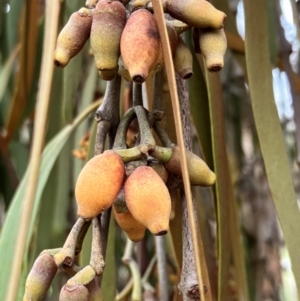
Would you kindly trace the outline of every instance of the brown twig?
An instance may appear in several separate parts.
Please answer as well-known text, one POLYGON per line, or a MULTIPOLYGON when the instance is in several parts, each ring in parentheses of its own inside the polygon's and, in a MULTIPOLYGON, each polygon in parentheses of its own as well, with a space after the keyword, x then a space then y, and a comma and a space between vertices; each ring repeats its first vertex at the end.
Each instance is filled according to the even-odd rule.
POLYGON ((161 70, 157 72, 154 77, 154 92, 152 106, 152 112, 154 119, 158 121, 162 120, 165 110, 164 112, 163 101, 163 70, 161 70))
POLYGON ((101 237, 101 231, 100 223, 98 217, 93 218, 93 229, 92 246, 90 262, 90 264, 94 269, 96 273, 97 276, 100 276, 102 274, 103 270, 105 264, 103 258, 103 251, 101 237))
MULTIPOLYGON (((120 76, 116 76, 113 80, 107 82, 107 85, 103 101, 101 105, 98 109, 95 116, 96 121, 100 124, 103 122, 105 123, 105 128, 109 127, 108 133, 109 135, 109 142, 111 146, 112 146, 120 120, 119 109, 120 98, 121 78, 120 76)), ((98 135, 104 135, 99 129, 98 135)), ((97 147, 97 142, 96 145, 97 147)))
POLYGON ((159 300, 162 301, 168 301, 169 299, 169 295, 168 286, 169 288, 168 280, 167 263, 165 247, 165 236, 155 236, 155 242, 157 258, 158 277, 159 281, 159 300))
POLYGON ((59 268, 62 265, 66 265, 70 266, 74 263, 76 248, 80 244, 79 240, 82 241, 83 239, 83 234, 87 232, 87 229, 90 223, 81 218, 78 218, 78 219, 72 228, 66 240, 62 249, 57 253, 53 256, 56 264, 59 268), (88 223, 88 226, 86 226, 86 223, 88 223))

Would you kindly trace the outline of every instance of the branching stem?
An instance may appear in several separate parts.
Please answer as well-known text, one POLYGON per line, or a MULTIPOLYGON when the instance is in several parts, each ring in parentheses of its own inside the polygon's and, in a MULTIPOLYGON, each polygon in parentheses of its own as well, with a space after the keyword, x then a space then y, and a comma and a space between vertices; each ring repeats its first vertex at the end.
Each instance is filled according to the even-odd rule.
POLYGON ((78 246, 78 240, 83 238, 82 237, 82 232, 86 232, 87 230, 85 226, 87 222, 82 218, 78 218, 78 219, 72 228, 66 240, 62 249, 57 253, 53 256, 56 264, 59 268, 62 265, 66 265, 70 266, 74 263, 76 246, 78 246))
POLYGON ((123 116, 119 124, 119 126, 117 130, 113 147, 113 149, 123 149, 127 148, 126 141, 126 133, 128 129, 130 124, 134 119, 136 116, 135 110, 132 108, 130 108, 123 116))
POLYGON ((147 116, 146 111, 143 106, 135 106, 134 109, 135 110, 138 121, 139 124, 141 141, 140 142, 140 148, 142 153, 147 154, 149 150, 153 149, 154 148, 156 144, 154 139, 149 125, 147 116))
POLYGON ((94 269, 96 273, 97 276, 100 276, 102 274, 105 263, 104 262, 102 252, 101 236, 100 231, 100 223, 98 217, 93 218, 93 226, 92 243, 91 256, 90 260, 90 264, 94 269))

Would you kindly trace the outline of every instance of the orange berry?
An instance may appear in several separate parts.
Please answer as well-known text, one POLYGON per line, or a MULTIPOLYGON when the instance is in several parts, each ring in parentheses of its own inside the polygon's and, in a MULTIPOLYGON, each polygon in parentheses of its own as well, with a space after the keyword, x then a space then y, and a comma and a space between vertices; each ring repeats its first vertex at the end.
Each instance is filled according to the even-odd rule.
POLYGON ((135 219, 146 227, 155 235, 165 235, 169 228, 169 220, 171 209, 171 199, 167 188, 160 176, 150 167, 146 166, 141 166, 136 168, 126 181, 124 187, 126 203, 129 210, 135 219))
POLYGON ((119 213, 118 214, 113 205, 113 211, 116 221, 120 227, 124 230, 129 238, 130 239, 135 242, 142 240, 145 234, 146 228, 146 227, 133 218, 132 214, 129 212, 119 213))
POLYGON ((144 82, 149 73, 155 68, 159 55, 161 44, 158 29, 153 15, 147 9, 138 9, 131 14, 122 33, 121 42, 121 55, 126 69, 128 70, 133 81, 140 83, 144 82))
POLYGON ((75 189, 75 195, 78 206, 78 216, 88 219, 92 219, 111 206, 118 194, 122 186, 125 173, 125 168, 121 157, 112 150, 108 150, 101 154, 94 157, 88 161, 81 171, 78 177, 75 189))

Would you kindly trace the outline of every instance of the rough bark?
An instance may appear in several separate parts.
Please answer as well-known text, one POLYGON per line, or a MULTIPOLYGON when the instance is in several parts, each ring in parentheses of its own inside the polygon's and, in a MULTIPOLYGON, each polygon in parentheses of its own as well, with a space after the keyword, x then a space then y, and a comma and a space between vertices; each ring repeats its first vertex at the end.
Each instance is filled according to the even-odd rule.
MULTIPOLYGON (((193 247, 192 238, 188 215, 187 202, 182 192, 182 238, 183 252, 181 277, 179 285, 179 288, 182 294, 184 301, 196 300, 200 300, 199 291, 193 247)), ((183 127, 183 134, 185 147, 189 150, 191 150, 190 110, 189 103, 189 99, 188 86, 186 81, 181 79, 177 75, 177 86, 179 99, 180 103, 182 123, 183 127)), ((194 211, 196 224, 198 229, 198 223, 197 216, 194 211)), ((193 204, 195 201, 194 194, 192 194, 193 204)), ((194 206, 195 209, 195 203, 194 206)))

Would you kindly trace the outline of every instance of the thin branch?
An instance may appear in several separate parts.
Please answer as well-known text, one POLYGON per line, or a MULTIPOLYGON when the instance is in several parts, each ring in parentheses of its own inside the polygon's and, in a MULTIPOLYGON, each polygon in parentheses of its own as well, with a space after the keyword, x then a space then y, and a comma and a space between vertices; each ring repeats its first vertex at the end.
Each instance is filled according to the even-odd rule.
MULTIPOLYGON (((112 147, 114 139, 120 121, 119 106, 120 102, 121 76, 117 76, 112 80, 107 82, 107 84, 103 102, 96 112, 95 118, 98 123, 102 123, 102 122, 106 123, 105 127, 108 127, 107 123, 109 123, 109 142, 112 147)), ((97 147, 97 142, 96 145, 97 147)))
POLYGON ((93 226, 92 245, 91 256, 90 260, 90 264, 94 269, 96 273, 97 276, 100 276, 102 274, 104 267, 105 263, 104 265, 102 246, 101 242, 100 223, 98 217, 93 218, 93 226))
POLYGON ((135 106, 134 109, 137 117, 140 130, 140 143, 139 147, 140 147, 142 153, 146 153, 150 150, 154 148, 156 144, 151 131, 147 116, 146 111, 143 106, 135 106))
MULTIPOLYGON (((142 284, 143 288, 144 287, 148 280, 155 265, 157 258, 154 254, 141 280, 142 284)), ((132 288, 133 284, 133 280, 132 277, 120 293, 116 295, 115 301, 119 301, 123 299, 130 291, 132 288)))
POLYGON ((154 119, 158 121, 162 120, 163 117, 165 112, 164 110, 163 103, 163 70, 161 70, 157 72, 154 77, 154 91, 152 107, 152 113, 154 117, 154 119))
POLYGON ((62 249, 57 253, 53 256, 56 264, 58 267, 62 265, 66 265, 70 266, 74 263, 76 248, 80 243, 77 241, 81 240, 82 242, 82 237, 85 231, 86 234, 88 228, 86 225, 86 223, 89 227, 90 223, 89 222, 85 222, 83 218, 78 218, 76 222, 72 228, 66 240, 62 249))
POLYGON ((141 84, 133 83, 133 106, 143 106, 142 91, 142 86, 141 84))
POLYGON ((141 287, 142 289, 141 281, 141 277, 137 263, 132 259, 132 256, 134 244, 128 237, 127 239, 124 254, 122 258, 122 260, 125 264, 129 266, 131 272, 133 283, 133 288, 132 292, 131 297, 133 301, 140 301, 142 296, 142 292, 141 287))
POLYGON ((200 294, 201 300, 205 300, 204 296, 202 278, 201 274, 200 255, 199 249, 197 241, 197 235, 195 218, 193 208, 192 198, 186 159, 185 153, 185 149, 182 132, 183 132, 182 124, 181 120, 179 102, 177 92, 177 87, 176 83, 171 51, 166 27, 164 17, 164 13, 162 5, 159 0, 153 0, 152 3, 153 5, 154 15, 156 18, 158 26, 160 36, 163 42, 162 43, 163 51, 170 90, 173 111, 175 123, 177 140, 180 151, 180 159, 182 172, 182 176, 184 184, 184 189, 187 201, 187 205, 190 224, 192 235, 192 240, 194 252, 198 281, 200 289, 200 294))
POLYGON ((155 242, 157 258, 158 275, 159 283, 159 294, 160 292, 159 300, 162 301, 169 301, 169 297, 168 286, 169 288, 168 281, 167 262, 166 258, 165 243, 165 237, 163 236, 155 236, 155 242))
POLYGON ((126 133, 130 124, 136 116, 136 114, 133 108, 130 108, 124 115, 120 122, 115 138, 113 149, 123 149, 127 148, 126 141, 126 133))
POLYGON ((95 156, 100 154, 103 153, 105 146, 105 140, 108 133, 111 127, 111 125, 109 121, 103 120, 98 123, 97 128, 96 138, 95 145, 94 154, 95 156))

